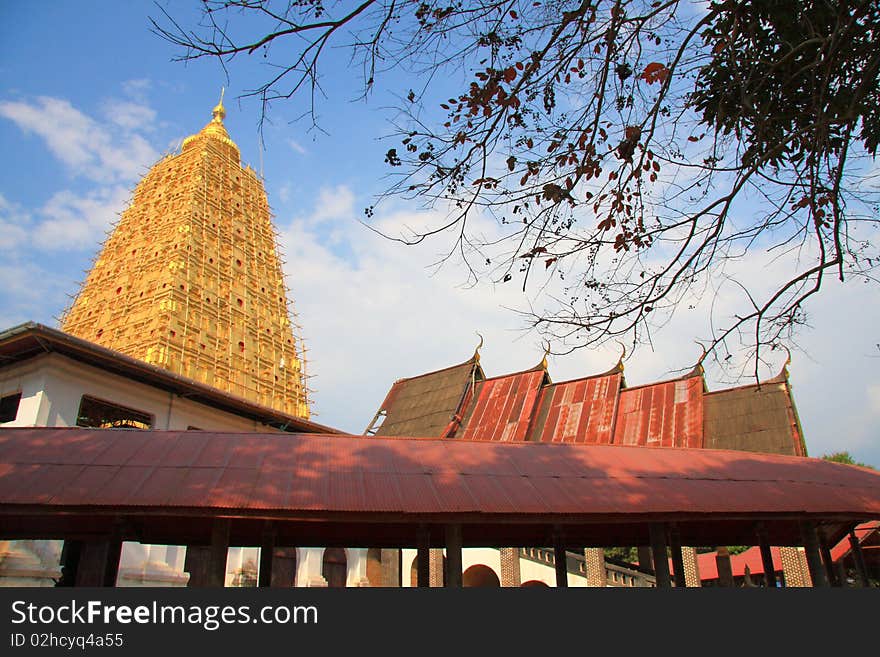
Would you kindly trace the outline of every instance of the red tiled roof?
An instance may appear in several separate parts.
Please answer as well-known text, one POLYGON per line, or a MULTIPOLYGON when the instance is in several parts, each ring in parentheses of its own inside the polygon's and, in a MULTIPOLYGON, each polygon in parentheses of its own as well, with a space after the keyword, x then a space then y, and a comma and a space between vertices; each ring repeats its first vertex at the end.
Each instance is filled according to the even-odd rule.
MULTIPOLYGON (((880 519, 859 524, 854 530, 857 538, 860 544, 864 543, 872 539, 876 539, 880 532, 880 519)), ((848 535, 837 543, 831 550, 832 561, 836 562, 848 556, 852 550, 848 535)))
POLYGON ((612 444, 613 426, 615 410, 622 379, 620 371, 611 374, 555 384, 545 387, 542 392, 532 439, 536 441, 599 444, 612 444))
POLYGON ((620 445, 699 448, 703 446, 703 376, 691 376, 686 378, 623 390, 620 394, 614 438, 614 443, 620 445))
MULTIPOLYGON (((744 537, 731 528, 735 520, 750 528, 757 517, 766 519, 770 538, 780 544, 796 535, 780 524, 808 516, 832 518, 842 532, 849 523, 880 516, 880 473, 816 459, 713 450, 658 449, 587 445, 483 442, 320 435, 29 428, 0 430, 0 514, 71 512, 138 509, 137 513, 239 514, 329 521, 343 513, 368 524, 390 515, 398 522, 470 521, 468 539, 477 542, 496 530, 563 522, 577 529, 580 523, 600 523, 575 540, 637 539, 619 528, 656 519, 679 521, 683 540, 741 541, 744 537)), ((523 540, 526 536, 506 533, 503 538, 523 540)))
MULTIPOLYGON (((742 577, 745 573, 745 569, 747 565, 751 576, 763 575, 764 571, 760 548, 755 546, 739 554, 730 556, 731 569, 733 577, 742 577)), ((704 581, 718 579, 718 574, 716 558, 718 552, 713 552, 697 554, 697 563, 700 580, 704 581)), ((774 571, 779 572, 783 570, 779 546, 771 548, 774 571)))

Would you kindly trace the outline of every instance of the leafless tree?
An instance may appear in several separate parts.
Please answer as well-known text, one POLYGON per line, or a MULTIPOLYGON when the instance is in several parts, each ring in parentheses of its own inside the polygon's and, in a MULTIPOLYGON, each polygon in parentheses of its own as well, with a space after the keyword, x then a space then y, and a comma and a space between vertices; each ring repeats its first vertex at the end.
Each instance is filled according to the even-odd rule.
POLYGON ((545 290, 540 306, 527 317, 562 351, 621 337, 638 343, 726 276, 739 286, 743 303, 737 312, 721 319, 705 342, 718 359, 729 357, 729 343, 747 344, 756 369, 762 348, 788 343, 806 319, 806 301, 820 290, 827 276, 876 282, 878 183, 874 162, 880 134, 880 7, 875 0, 761 0, 716 2, 589 0, 547 3, 516 0, 366 0, 362 2, 206 0, 201 24, 184 27, 166 12, 154 18, 154 31, 180 48, 181 60, 213 56, 228 66, 237 56, 261 56, 269 63, 268 74, 251 93, 267 107, 276 101, 307 93, 313 108, 320 99, 321 70, 331 46, 347 45, 365 72, 360 93, 367 97, 398 69, 419 83, 398 92, 397 140, 384 159, 393 174, 387 193, 450 209, 447 222, 394 238, 411 244, 439 234, 451 237, 449 254, 458 253, 470 280, 485 278, 545 290), (777 278, 755 284, 731 273, 731 263, 746 262, 760 252, 778 257, 777 278), (451 94, 438 80, 454 79, 453 71, 467 82, 451 94), (491 236, 474 227, 478 216, 496 222, 491 236))

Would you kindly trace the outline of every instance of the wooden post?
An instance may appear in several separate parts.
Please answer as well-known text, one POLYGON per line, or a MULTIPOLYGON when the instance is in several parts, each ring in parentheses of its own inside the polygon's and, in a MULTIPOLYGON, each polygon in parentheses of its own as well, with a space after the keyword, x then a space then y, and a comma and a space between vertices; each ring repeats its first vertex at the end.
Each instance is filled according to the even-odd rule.
POLYGON ((275 547, 276 531, 274 527, 270 522, 264 528, 261 545, 258 587, 272 587, 272 575, 275 547))
POLYGON ((462 529, 460 524, 446 525, 446 545, 447 569, 446 586, 452 588, 462 588, 462 529))
POLYGON ((637 549, 639 567, 644 570, 653 572, 654 570, 653 560, 650 546, 638 546, 637 549))
POLYGON ((666 529, 664 523, 651 523, 649 528, 650 540, 654 566, 656 585, 659 588, 667 588, 671 586, 668 559, 667 554, 666 529))
POLYGON ((226 565, 229 545, 230 523, 229 519, 216 518, 214 521, 212 528, 209 562, 208 567, 208 586, 221 588, 225 586, 226 565))
POLYGON ((553 538, 556 581, 556 587, 568 587, 567 560, 564 539, 564 535, 561 528, 558 527, 554 529, 553 538))
POLYGON ((766 529, 763 525, 759 524, 756 530, 764 573, 764 580, 766 588, 776 588, 777 584, 772 556, 772 550, 769 544, 766 529))
POLYGON ((860 542, 855 532, 855 529, 852 529, 849 534, 850 545, 853 556, 855 567, 859 577, 860 582, 863 587, 869 587, 870 583, 864 558, 860 542))
POLYGON ((843 586, 841 582, 838 582, 830 549, 824 537, 820 537, 820 553, 826 576, 830 586, 835 587, 843 586))
POLYGON ((82 541, 70 540, 65 540, 63 544, 60 560, 61 572, 61 577, 56 583, 56 587, 75 587, 82 546, 82 541))
POLYGON ((814 522, 802 521, 800 524, 807 562, 814 587, 828 587, 829 585, 821 559, 819 551, 819 539, 817 529, 814 522))
POLYGON ((75 585, 79 587, 114 587, 117 577, 122 544, 120 539, 114 537, 108 539, 83 541, 76 576, 75 585))
POLYGON ((718 574, 719 587, 734 587, 735 584, 733 576, 729 550, 726 546, 718 546, 716 549, 716 567, 718 574))
POLYGON ((424 525, 419 525, 417 533, 417 546, 418 550, 417 563, 417 583, 418 587, 430 587, 430 536, 428 528, 424 525))
POLYGON ((686 587, 680 532, 676 526, 672 526, 669 531, 669 537, 670 549, 674 570, 674 582, 676 587, 686 587))

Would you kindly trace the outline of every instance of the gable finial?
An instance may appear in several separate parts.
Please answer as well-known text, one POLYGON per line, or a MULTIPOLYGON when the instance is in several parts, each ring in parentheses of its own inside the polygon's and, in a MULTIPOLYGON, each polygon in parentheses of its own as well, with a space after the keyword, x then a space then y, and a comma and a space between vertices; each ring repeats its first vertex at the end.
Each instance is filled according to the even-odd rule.
POLYGON ((474 354, 472 358, 475 362, 480 362, 480 356, 479 351, 482 347, 484 343, 483 336, 479 332, 475 332, 480 339, 479 343, 476 348, 474 354))

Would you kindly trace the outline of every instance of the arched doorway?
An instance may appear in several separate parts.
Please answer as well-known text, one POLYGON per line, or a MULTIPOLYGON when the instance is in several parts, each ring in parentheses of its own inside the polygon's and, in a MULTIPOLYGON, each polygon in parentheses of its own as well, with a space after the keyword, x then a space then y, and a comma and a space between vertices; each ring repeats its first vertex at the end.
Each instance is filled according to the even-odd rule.
POLYGON ((482 564, 478 564, 472 566, 465 570, 462 576, 462 583, 463 587, 500 587, 500 581, 493 569, 482 564))
POLYGON ((328 548, 324 550, 323 559, 322 575, 327 582, 328 587, 335 588, 343 588, 346 586, 347 574, 347 561, 344 548, 328 548))
POLYGON ((550 587, 544 582, 539 580, 530 580, 521 584, 521 588, 527 587, 548 588, 550 587))
MULTIPOLYGON (((410 587, 418 587, 418 556, 416 556, 411 563, 410 574, 410 587)), ((447 578, 447 560, 444 554, 442 564, 443 569, 441 586, 446 586, 447 578)))

